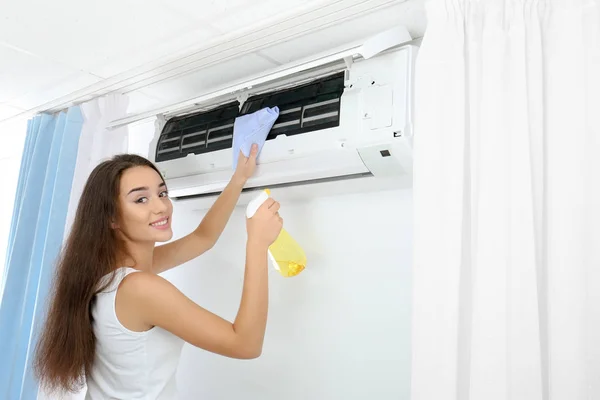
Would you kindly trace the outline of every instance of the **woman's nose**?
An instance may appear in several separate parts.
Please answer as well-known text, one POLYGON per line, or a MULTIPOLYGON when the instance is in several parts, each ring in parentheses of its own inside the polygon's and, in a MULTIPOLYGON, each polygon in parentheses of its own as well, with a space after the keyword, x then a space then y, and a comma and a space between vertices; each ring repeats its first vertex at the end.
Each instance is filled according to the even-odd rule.
POLYGON ((158 214, 167 211, 167 206, 163 200, 159 197, 153 197, 152 202, 153 202, 152 207, 153 212, 158 214))

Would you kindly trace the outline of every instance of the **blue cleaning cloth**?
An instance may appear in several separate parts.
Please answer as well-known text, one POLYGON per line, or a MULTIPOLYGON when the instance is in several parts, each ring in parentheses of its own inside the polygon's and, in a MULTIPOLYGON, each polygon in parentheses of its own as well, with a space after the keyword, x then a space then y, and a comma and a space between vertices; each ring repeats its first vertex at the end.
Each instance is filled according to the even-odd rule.
POLYGON ((249 157, 252 146, 255 142, 258 146, 258 150, 257 159, 261 151, 268 135, 275 122, 279 116, 279 107, 264 108, 251 114, 237 117, 234 123, 234 128, 232 149, 233 153, 233 169, 236 170, 240 149, 246 157, 249 157))

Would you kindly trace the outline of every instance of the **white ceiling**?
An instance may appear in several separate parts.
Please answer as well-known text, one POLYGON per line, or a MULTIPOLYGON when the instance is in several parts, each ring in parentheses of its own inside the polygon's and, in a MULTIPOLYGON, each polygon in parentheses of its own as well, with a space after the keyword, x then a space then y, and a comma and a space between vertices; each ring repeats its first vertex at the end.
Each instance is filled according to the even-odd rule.
POLYGON ((76 91, 82 92, 107 82, 114 82, 117 90, 128 93, 131 99, 130 112, 137 112, 166 102, 187 99, 210 87, 319 52, 335 46, 368 36, 398 24, 405 24, 414 37, 421 37, 425 29, 424 0, 381 0, 377 1, 337 0, 117 0, 90 1, 71 0, 0 0, 0 121, 36 109, 76 91), (204 47, 214 47, 238 37, 246 37, 286 19, 305 17, 324 5, 334 7, 356 7, 357 15, 314 31, 301 32, 280 43, 274 37, 270 44, 248 54, 242 52, 219 63, 200 67, 141 87, 118 89, 120 77, 145 65, 160 65, 161 60, 195 54, 204 47))

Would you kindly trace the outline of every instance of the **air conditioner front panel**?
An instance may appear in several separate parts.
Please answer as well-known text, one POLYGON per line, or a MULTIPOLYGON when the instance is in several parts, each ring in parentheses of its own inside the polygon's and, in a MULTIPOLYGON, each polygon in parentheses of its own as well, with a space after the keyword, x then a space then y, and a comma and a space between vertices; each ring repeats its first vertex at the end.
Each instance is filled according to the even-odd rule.
MULTIPOLYGON (((307 156, 281 160, 258 165, 254 175, 246 184, 246 188, 264 187, 273 185, 329 179, 339 177, 361 175, 370 173, 368 169, 363 162, 359 153, 354 149, 339 148, 334 150, 314 152, 307 156)), ((222 170, 201 174, 196 174, 189 176, 167 179, 170 196, 174 198, 206 194, 216 194, 223 190, 232 176, 232 170, 222 170)))
MULTIPOLYGON (((352 141, 355 135, 355 131, 351 129, 343 129, 343 126, 292 136, 280 135, 276 139, 266 142, 259 156, 259 167, 287 160, 310 157, 318 153, 327 152, 343 149, 352 141)), ((221 171, 226 175, 230 175, 232 171, 232 151, 230 147, 225 149, 199 155, 191 154, 184 158, 165 161, 157 164, 166 179, 171 179, 221 171)))

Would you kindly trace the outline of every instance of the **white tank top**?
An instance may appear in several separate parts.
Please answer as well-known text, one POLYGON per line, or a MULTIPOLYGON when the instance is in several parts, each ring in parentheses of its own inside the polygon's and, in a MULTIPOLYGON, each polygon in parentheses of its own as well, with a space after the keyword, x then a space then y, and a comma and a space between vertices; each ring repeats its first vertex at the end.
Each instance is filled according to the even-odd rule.
POLYGON ((86 400, 117 399, 173 400, 177 398, 175 376, 184 340, 161 328, 154 327, 144 332, 134 332, 124 327, 119 321, 116 315, 115 304, 116 290, 124 277, 137 270, 130 268, 120 268, 117 272, 113 283, 106 289, 96 295, 96 301, 91 310, 93 318, 93 328, 96 338, 96 349, 94 362, 91 374, 87 378, 87 389, 86 400))

